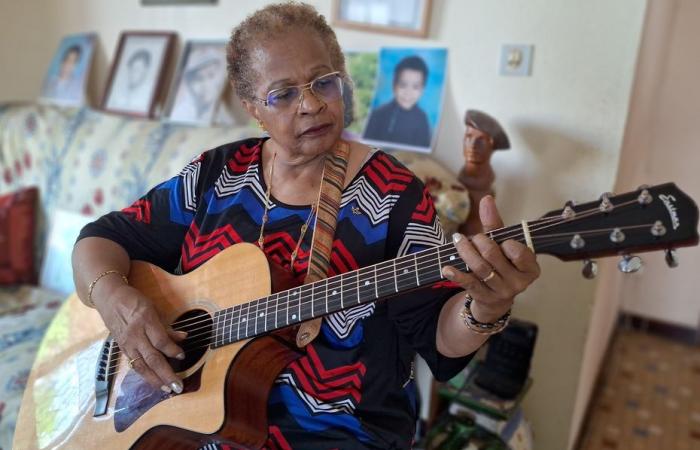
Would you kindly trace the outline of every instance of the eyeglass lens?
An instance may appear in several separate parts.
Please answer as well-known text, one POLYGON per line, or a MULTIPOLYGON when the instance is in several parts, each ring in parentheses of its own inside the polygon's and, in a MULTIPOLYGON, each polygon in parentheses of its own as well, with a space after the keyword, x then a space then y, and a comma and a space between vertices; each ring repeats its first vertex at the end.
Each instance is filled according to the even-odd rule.
MULTIPOLYGON (((310 83, 310 88, 315 96, 326 102, 336 101, 342 94, 342 80, 338 74, 330 74, 316 79, 310 83)), ((284 109, 294 105, 300 96, 304 87, 296 86, 286 87, 288 88, 277 89, 272 91, 268 94, 267 99, 268 106, 280 109, 284 109)))

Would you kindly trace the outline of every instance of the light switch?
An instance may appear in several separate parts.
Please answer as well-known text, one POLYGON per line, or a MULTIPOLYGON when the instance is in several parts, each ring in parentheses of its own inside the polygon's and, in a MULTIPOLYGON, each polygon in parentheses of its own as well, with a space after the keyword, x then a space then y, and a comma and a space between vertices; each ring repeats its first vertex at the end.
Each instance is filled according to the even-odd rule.
POLYGON ((502 48, 500 63, 500 74, 507 76, 530 76, 534 46, 530 45, 503 45, 502 48))

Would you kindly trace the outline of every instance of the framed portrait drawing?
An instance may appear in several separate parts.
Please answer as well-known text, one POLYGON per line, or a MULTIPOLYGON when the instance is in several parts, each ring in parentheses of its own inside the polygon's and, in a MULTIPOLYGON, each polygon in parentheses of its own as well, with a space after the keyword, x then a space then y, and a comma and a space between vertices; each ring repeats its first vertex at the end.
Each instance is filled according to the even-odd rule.
POLYGON ((102 106, 104 110, 132 116, 153 118, 155 114, 155 108, 162 97, 164 80, 169 56, 172 52, 175 41, 175 33, 167 32, 140 32, 125 32, 121 34, 115 57, 111 67, 106 89, 102 101, 102 106))
POLYGON ((172 121, 192 124, 209 125, 213 122, 219 106, 222 93, 227 81, 226 54, 226 41, 187 41, 171 91, 167 116, 172 121))
POLYGON ((364 142, 391 149, 401 149, 429 153, 434 144, 440 119, 445 87, 447 56, 447 48, 381 48, 379 55, 376 88, 362 136, 364 142))
POLYGON ((432 0, 334 0, 333 9, 333 24, 340 27, 418 37, 428 37, 430 14, 432 0))
POLYGON ((41 90, 40 99, 48 102, 71 106, 80 106, 86 104, 86 88, 93 56, 96 38, 96 33, 84 33, 66 36, 61 41, 47 71, 41 90))

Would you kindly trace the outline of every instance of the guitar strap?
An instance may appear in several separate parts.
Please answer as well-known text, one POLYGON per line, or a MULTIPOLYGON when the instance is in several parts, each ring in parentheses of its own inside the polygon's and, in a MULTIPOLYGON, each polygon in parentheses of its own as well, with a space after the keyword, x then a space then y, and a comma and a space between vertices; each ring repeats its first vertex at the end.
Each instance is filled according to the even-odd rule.
MULTIPOLYGON (((349 144, 340 139, 332 155, 326 158, 318 202, 316 223, 314 229, 307 273, 303 284, 311 283, 327 277, 330 258, 335 232, 341 196, 344 185, 349 153, 349 144)), ((296 338, 296 345, 301 348, 307 345, 316 338, 320 330, 322 318, 315 318, 300 325, 296 338)))

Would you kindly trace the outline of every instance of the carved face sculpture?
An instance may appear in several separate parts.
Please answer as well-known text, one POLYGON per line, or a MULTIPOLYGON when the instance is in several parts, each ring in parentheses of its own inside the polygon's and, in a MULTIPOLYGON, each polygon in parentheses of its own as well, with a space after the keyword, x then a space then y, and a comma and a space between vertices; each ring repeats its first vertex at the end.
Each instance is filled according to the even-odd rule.
POLYGON ((464 156, 467 163, 476 164, 480 164, 487 163, 490 159, 493 149, 494 142, 492 137, 478 129, 472 124, 467 124, 463 145, 464 156))

